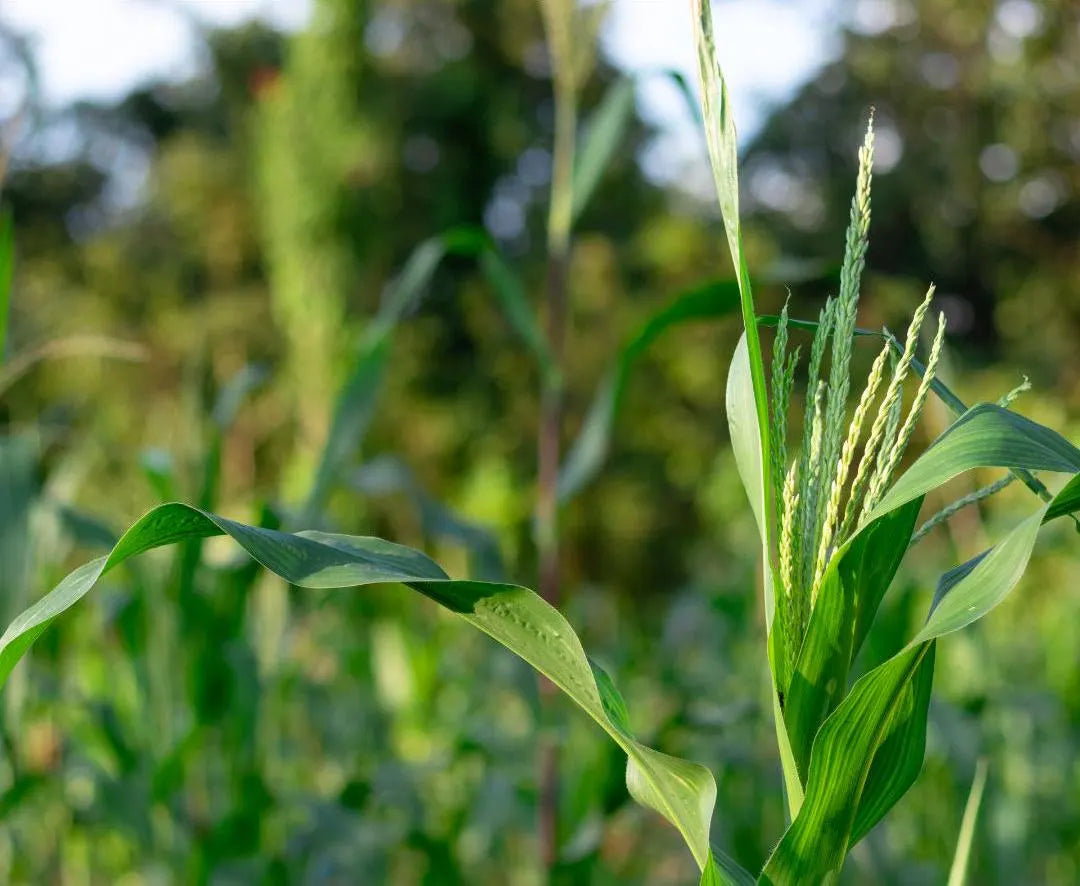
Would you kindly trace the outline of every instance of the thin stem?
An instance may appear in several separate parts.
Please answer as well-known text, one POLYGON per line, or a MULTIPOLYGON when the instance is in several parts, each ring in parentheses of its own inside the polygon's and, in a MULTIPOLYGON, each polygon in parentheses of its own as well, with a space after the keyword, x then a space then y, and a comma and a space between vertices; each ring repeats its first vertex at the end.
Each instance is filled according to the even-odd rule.
MULTIPOLYGON (((564 356, 567 313, 567 297, 573 203, 573 173, 577 119, 576 82, 572 53, 573 4, 550 0, 541 3, 551 56, 554 84, 555 120, 551 194, 547 235, 547 268, 545 288, 547 343, 556 372, 543 378, 538 436, 538 482, 535 521, 540 595, 553 606, 558 607, 561 601, 558 509, 557 491, 563 406, 561 385, 558 381, 564 356)), ((539 758, 539 786, 538 837, 541 860, 549 876, 558 858, 558 816, 559 772, 558 746, 553 736, 547 735, 541 743, 539 758)), ((542 709, 549 711, 556 688, 544 677, 539 678, 542 709)))

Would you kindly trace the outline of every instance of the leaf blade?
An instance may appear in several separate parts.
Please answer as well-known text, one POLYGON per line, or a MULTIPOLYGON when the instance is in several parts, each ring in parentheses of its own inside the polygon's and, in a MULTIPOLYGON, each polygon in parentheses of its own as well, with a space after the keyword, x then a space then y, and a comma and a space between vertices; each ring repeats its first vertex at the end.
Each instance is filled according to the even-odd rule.
MULTIPOLYGON (((574 631, 564 617, 530 589, 511 584, 449 579, 437 564, 421 552, 377 538, 349 536, 313 531, 292 534, 249 526, 179 503, 171 503, 154 508, 127 530, 107 557, 95 559, 73 571, 54 589, 14 619, 0 638, 0 685, 48 625, 90 592, 102 575, 140 553, 168 544, 226 534, 269 570, 293 584, 309 588, 335 588, 387 582, 405 584, 461 616, 544 674, 576 703, 628 754, 628 786, 637 801, 661 813, 679 830, 702 870, 710 861, 709 828, 717 789, 711 773, 705 766, 669 756, 637 742, 626 728, 625 716, 612 716, 592 667, 574 631)), ((604 694, 616 693, 608 680, 604 694)))

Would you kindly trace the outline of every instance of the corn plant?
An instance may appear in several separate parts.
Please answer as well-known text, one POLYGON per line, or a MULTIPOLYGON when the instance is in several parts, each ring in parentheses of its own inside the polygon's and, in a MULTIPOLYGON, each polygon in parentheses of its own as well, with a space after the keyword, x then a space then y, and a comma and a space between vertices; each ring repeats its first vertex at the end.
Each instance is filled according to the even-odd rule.
POLYGON ((791 823, 760 872, 759 883, 817 883, 838 873, 850 848, 873 828, 913 783, 922 765, 936 640, 983 617, 1019 583, 1042 524, 1080 509, 1080 451, 1062 436, 1007 409, 1018 391, 995 403, 968 408, 934 376, 943 342, 944 319, 940 317, 926 366, 915 360, 916 345, 931 302, 933 287, 914 314, 903 342, 888 333, 849 421, 847 409, 859 284, 868 242, 873 135, 871 126, 862 145, 838 294, 825 307, 812 327, 803 443, 788 464, 785 429, 799 350, 790 351, 787 307, 776 321, 771 383, 767 382, 757 317, 741 243, 735 128, 716 55, 709 4, 694 0, 701 79, 710 156, 729 249, 737 272, 745 330, 731 364, 727 389, 728 416, 737 465, 761 535, 764 604, 776 729, 791 823), (925 625, 896 655, 851 681, 853 662, 874 623, 875 614, 912 541, 963 506, 991 495, 1005 484, 1005 479, 953 505, 915 530, 924 496, 952 478, 974 468, 1005 468, 1043 500, 1035 512, 992 548, 941 576, 925 625), (960 416, 897 480, 893 479, 926 399, 933 390, 960 416), (1055 496, 1031 472, 1040 469, 1072 476, 1055 496), (921 375, 912 404, 905 411, 902 388, 909 375, 921 375))
MULTIPOLYGON (((855 327, 870 221, 872 127, 863 145, 838 291, 814 322, 757 315, 741 244, 734 123, 716 59, 708 4, 692 0, 697 17, 704 120, 728 246, 734 263, 738 296, 745 328, 727 375, 727 407, 734 455, 761 536, 761 569, 772 705, 790 823, 757 877, 709 843, 717 789, 709 769, 649 747, 635 739, 627 709, 611 678, 589 659, 570 624, 551 604, 525 586, 503 582, 454 579, 424 553, 383 539, 310 530, 287 532, 227 520, 203 508, 174 502, 152 509, 121 536, 108 554, 82 565, 10 623, 0 640, 0 685, 43 632, 112 569, 152 548, 227 534, 263 567, 300 588, 339 588, 398 582, 431 599, 521 657, 584 710, 626 754, 628 793, 677 827, 700 870, 702 884, 817 883, 837 876, 849 851, 909 789, 921 768, 937 640, 985 615, 1019 583, 1042 524, 1080 511, 1080 450, 1058 434, 1010 410, 1013 395, 968 409, 936 376, 945 326, 940 317, 926 363, 915 356, 921 329, 928 324, 933 289, 916 309, 904 338, 855 327), (958 508, 998 491, 1005 479, 959 502, 915 528, 925 495, 966 470, 997 467, 1007 471, 1040 498, 1038 508, 992 548, 941 576, 926 623, 896 655, 863 673, 855 673, 857 653, 873 629, 878 608, 911 543, 958 508), (897 477, 923 405, 932 394, 958 413, 957 420, 897 477), (786 429, 802 351, 790 345, 798 330, 811 330, 803 439, 789 458, 786 429), (853 347, 858 337, 882 342, 863 390, 849 416, 853 347), (771 373, 767 375, 759 326, 775 325, 771 373), (1055 495, 1034 474, 1037 470, 1070 477, 1055 495), (916 388, 906 407, 905 388, 916 388)), ((392 327, 408 305, 410 288, 402 285, 358 355, 354 391, 343 394, 334 426, 345 441, 367 422, 370 379, 381 371, 392 327)), ((580 488, 599 466, 633 349, 628 347, 586 424, 597 444, 584 434, 563 466, 560 497, 580 488)), ((697 295, 675 305, 630 343, 639 348, 677 319, 719 313, 718 303, 697 295)), ((333 432, 312 496, 317 504, 345 456, 333 432)), ((437 240, 416 258, 415 275, 429 274, 448 243, 437 240)), ((519 328, 543 364, 548 356, 530 321, 519 328)), ((471 247, 497 264, 497 255, 475 242, 471 247)), ((957 855, 962 880, 965 852, 957 855)))

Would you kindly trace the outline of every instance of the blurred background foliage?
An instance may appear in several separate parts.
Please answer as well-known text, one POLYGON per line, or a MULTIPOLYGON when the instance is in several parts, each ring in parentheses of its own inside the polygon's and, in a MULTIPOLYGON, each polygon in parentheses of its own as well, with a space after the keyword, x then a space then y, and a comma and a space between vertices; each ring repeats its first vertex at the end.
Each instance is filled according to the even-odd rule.
MULTIPOLYGON (((484 225, 539 305, 553 120, 550 69, 533 0, 314 0, 311 23, 293 35, 256 23, 206 34, 205 68, 195 80, 150 84, 113 103, 50 109, 35 100, 32 53, 18 33, 2 30, 3 68, 30 85, 20 119, 8 121, 2 203, 13 214, 17 255, 6 362, 0 372, 0 612, 8 619, 155 502, 179 497, 264 526, 293 525, 309 492, 339 394, 382 297, 419 242, 456 225, 484 225), (49 355, 16 376, 20 356, 49 355)), ((138 561, 44 638, 0 699, 0 877, 10 883, 537 883, 535 745, 542 730, 563 745, 560 884, 689 883, 693 868, 676 835, 627 802, 620 755, 566 707, 542 713, 530 671, 482 637, 394 589, 298 594, 215 541, 138 561)), ((863 325, 899 324, 931 279, 950 322, 948 381, 969 401, 995 398, 1029 373, 1035 385, 1019 410, 1080 439, 1080 11, 1069 0, 884 0, 854 4, 839 30, 836 56, 770 116, 744 152, 750 264, 773 282, 757 286, 764 308, 778 307, 790 282, 795 315, 811 317, 833 284, 867 108, 876 108, 878 163, 863 325)), ((635 365, 605 470, 563 513, 565 610, 591 653, 618 677, 642 738, 713 766, 720 784, 714 837, 748 867, 760 863, 783 827, 764 678, 753 531, 724 435, 723 373, 739 328, 736 318, 670 330, 635 365)), ((851 859, 850 882, 942 882, 977 757, 988 757, 991 777, 974 853, 972 882, 1071 884, 1080 879, 1080 682, 1075 643, 1080 603, 1076 539, 1062 527, 1049 532, 1021 591, 996 614, 943 647, 924 778, 851 859)), ((449 257, 397 332, 369 433, 349 449, 349 468, 309 523, 421 545, 459 576, 477 566, 476 543, 516 581, 535 581, 532 517, 539 376, 471 258, 449 257)), ((569 443, 620 345, 676 294, 723 273, 718 222, 708 193, 648 180, 636 161, 652 130, 635 118, 575 232, 566 372, 569 443)), ((1022 503, 1019 489, 932 535, 886 603, 900 637, 921 619, 936 573, 983 548, 1022 503)), ((602 57, 582 93, 588 112, 619 75, 602 57)), ((928 413, 928 438, 949 420, 942 408, 928 413)))

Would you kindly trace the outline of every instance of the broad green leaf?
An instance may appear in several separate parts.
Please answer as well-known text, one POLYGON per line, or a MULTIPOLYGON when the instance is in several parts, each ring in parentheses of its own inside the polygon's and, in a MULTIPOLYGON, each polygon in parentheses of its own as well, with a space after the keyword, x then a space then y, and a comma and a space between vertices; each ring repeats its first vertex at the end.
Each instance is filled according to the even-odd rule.
MULTIPOLYGON (((945 588, 922 630, 901 652, 858 679, 851 691, 822 726, 814 741, 803 807, 769 860, 760 881, 777 884, 814 882, 839 868, 851 845, 887 812, 918 773, 914 758, 921 759, 925 713, 921 683, 914 682, 936 639, 980 618, 1001 602, 1019 581, 1029 559, 1039 528, 1050 508, 1061 502, 1056 498, 1020 524, 991 550, 942 578, 945 588), (888 738, 898 736, 891 747, 888 738)), ((1031 459, 1046 458, 1045 453, 1035 453, 1031 459)))
POLYGON ((849 669, 884 594, 900 566, 919 512, 921 497, 870 524, 835 555, 824 575, 816 606, 813 610, 790 684, 787 688, 784 714, 793 753, 801 776, 805 779, 813 741, 819 727, 846 692, 849 669))
POLYGON ((614 366, 599 388, 579 431, 560 470, 558 482, 558 494, 560 502, 566 502, 592 480, 600 470, 609 452, 616 418, 623 402, 631 370, 642 354, 667 330, 681 323, 723 316, 736 309, 739 303, 738 286, 734 281, 714 281, 685 292, 648 319, 619 352, 614 366))
POLYGON ((767 490, 767 454, 755 412, 751 365, 745 331, 736 348, 729 370, 726 389, 726 404, 730 438, 738 472, 758 526, 762 552, 763 603, 770 654, 771 693, 775 727, 789 813, 795 817, 803 798, 803 789, 793 751, 784 721, 777 682, 778 669, 772 651, 775 647, 774 622, 775 596, 768 531, 767 490))
POLYGON ((798 815, 767 862, 759 882, 781 886, 821 882, 826 875, 840 868, 846 855, 862 788, 877 749, 885 739, 894 714, 903 704, 906 686, 929 649, 924 645, 905 650, 856 682, 850 694, 822 726, 815 741, 803 804, 798 815))
POLYGON ((608 89, 601 103, 589 118, 576 153, 573 175, 573 221, 580 216, 617 149, 622 145, 626 131, 633 115, 635 88, 634 80, 623 76, 608 89))
POLYGON ((709 863, 709 827, 717 790, 711 774, 705 767, 666 755, 638 743, 627 730, 625 715, 611 715, 613 686, 607 681, 603 693, 576 635, 563 616, 531 590, 510 584, 450 580, 437 564, 418 551, 380 539, 309 531, 291 534, 242 524, 175 502, 155 508, 134 524, 121 538, 110 554, 75 569, 53 590, 18 616, 0 638, 0 684, 9 676, 12 669, 41 633, 60 615, 88 593, 102 575, 139 553, 169 544, 227 534, 263 566, 294 585, 310 588, 339 588, 378 583, 402 583, 431 598, 502 644, 551 680, 595 720, 628 755, 627 785, 637 801, 659 812, 681 832, 701 870, 709 863))
POLYGON ((933 489, 964 472, 979 467, 1000 467, 1073 473, 1080 472, 1080 450, 1058 433, 998 405, 985 403, 974 406, 944 432, 896 482, 868 518, 868 522, 933 489))
POLYGON ((1025 520, 1009 533, 1004 540, 978 559, 974 566, 952 585, 934 608, 924 626, 913 640, 912 644, 926 641, 960 629, 982 617, 1002 601, 1019 581, 1025 571, 1046 511, 1045 506, 1025 520))
POLYGON ((1055 498, 1053 503, 1047 511, 1045 519, 1049 521, 1058 517, 1067 515, 1080 509, 1080 473, 1070 480, 1055 498))
POLYGON ((928 650, 909 681, 905 684, 887 729, 885 738, 875 752, 860 799, 849 843, 854 846, 878 823, 915 782, 922 768, 925 751, 928 713, 933 684, 935 660, 935 644, 930 642, 928 650))

